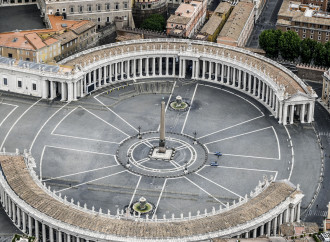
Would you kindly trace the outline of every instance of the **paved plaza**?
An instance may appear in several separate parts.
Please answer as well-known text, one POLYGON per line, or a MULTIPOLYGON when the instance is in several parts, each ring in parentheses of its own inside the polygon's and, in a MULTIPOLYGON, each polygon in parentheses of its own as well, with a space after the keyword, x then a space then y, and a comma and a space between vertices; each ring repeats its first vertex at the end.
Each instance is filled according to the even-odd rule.
POLYGON ((40 16, 40 12, 36 4, 30 5, 13 6, 5 7, 0 7, 0 32, 6 32, 18 30, 22 30, 41 29, 45 28, 42 18, 40 16))
POLYGON ((299 183, 305 195, 301 208, 306 208, 312 199, 316 188, 321 168, 320 151, 313 128, 307 124, 280 125, 274 117, 257 101, 243 94, 222 86, 187 80, 175 80, 172 92, 167 94, 144 94, 128 97, 125 93, 133 93, 132 86, 127 86, 110 91, 112 87, 107 87, 95 94, 71 103, 49 103, 37 99, 33 100, 3 96, 0 106, 0 146, 8 151, 30 149, 36 161, 35 173, 58 195, 67 196, 68 202, 72 199, 82 205, 86 203, 88 208, 105 211, 109 210, 113 214, 136 201, 142 196, 155 205, 154 214, 160 217, 174 215, 187 217, 190 211, 194 216, 197 212, 211 211, 213 207, 218 208, 239 199, 250 193, 264 176, 273 177, 277 180, 288 179, 295 184, 299 183), (160 104, 163 99, 166 103, 166 135, 167 145, 176 150, 172 161, 150 159, 147 154, 157 142, 160 114, 160 104), (169 109, 167 105, 179 95, 191 106, 184 112, 169 109), (125 154, 124 146, 128 149, 132 148, 131 157, 125 154), (133 164, 127 169, 126 162, 133 156, 133 164), (139 125, 141 127, 142 139, 137 138, 139 125), (223 156, 216 158, 214 152, 221 152, 223 156), (218 162, 219 166, 209 166, 214 161, 218 162), (199 144, 193 144, 194 134, 199 144), (205 154, 199 156, 194 153, 201 154, 203 149, 205 154), (187 166, 188 173, 184 171, 187 166))

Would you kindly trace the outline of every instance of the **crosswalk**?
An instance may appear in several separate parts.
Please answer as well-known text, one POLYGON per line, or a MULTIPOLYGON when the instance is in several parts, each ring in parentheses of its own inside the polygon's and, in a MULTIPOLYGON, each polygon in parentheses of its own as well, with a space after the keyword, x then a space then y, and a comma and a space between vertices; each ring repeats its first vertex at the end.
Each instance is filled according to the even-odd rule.
POLYGON ((314 216, 327 217, 328 212, 325 210, 309 210, 307 214, 307 216, 314 216))

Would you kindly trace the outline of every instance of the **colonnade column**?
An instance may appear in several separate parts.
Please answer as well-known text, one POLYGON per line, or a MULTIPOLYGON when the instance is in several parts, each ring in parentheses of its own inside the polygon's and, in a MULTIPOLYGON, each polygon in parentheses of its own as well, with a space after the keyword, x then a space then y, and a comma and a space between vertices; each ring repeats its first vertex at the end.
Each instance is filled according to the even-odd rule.
POLYGON ((224 83, 224 65, 222 62, 221 73, 221 82, 224 83))
POLYGON ((169 76, 169 57, 166 57, 166 76, 169 76))
POLYGON ((26 215, 24 211, 22 211, 22 216, 23 224, 23 228, 22 232, 25 233, 26 233, 26 215))
POLYGON ((271 221, 267 222, 266 226, 267 228, 267 235, 270 236, 271 226, 271 221))
POLYGON ((277 232, 277 215, 274 219, 273 224, 273 235, 276 236, 277 232))
POLYGON ((162 57, 159 57, 159 74, 161 77, 162 73, 162 57))
POLYGON ((145 68, 146 72, 146 76, 149 76, 149 57, 146 58, 145 68))
POLYGON ((39 223, 35 218, 35 237, 38 241, 39 239, 39 223))
POLYGON ((264 235, 264 226, 263 224, 260 228, 260 236, 264 235))
POLYGON ((232 86, 235 87, 236 81, 236 68, 235 67, 231 67, 233 68, 233 75, 232 82, 232 86))
POLYGON ((287 123, 287 112, 288 106, 285 102, 283 105, 284 105, 283 115, 282 120, 283 118, 282 122, 283 120, 283 125, 286 125, 287 123))
POLYGON ((214 80, 217 81, 218 81, 218 67, 219 63, 215 62, 215 76, 214 80))
POLYGON ((313 107, 312 102, 309 103, 308 114, 308 121, 307 119, 308 123, 311 123, 313 120, 313 107))
POLYGON ((202 73, 202 79, 205 79, 205 60, 203 60, 202 73))
POLYGON ((137 59, 133 59, 133 77, 135 80, 136 76, 136 65, 137 59))
POLYGON ((209 68, 208 73, 209 73, 208 80, 211 80, 212 72, 212 62, 210 61, 208 61, 209 65, 209 66, 208 70, 209 68))
POLYGON ((131 69, 131 65, 130 64, 131 60, 129 59, 127 63, 127 76, 128 80, 130 77, 131 69))
POLYGON ((45 242, 46 242, 46 228, 45 224, 42 223, 42 241, 45 242))
POLYGON ((29 233, 28 234, 30 237, 33 236, 32 231, 32 217, 28 215, 28 223, 29 233))
POLYGON ((62 242, 62 232, 60 231, 58 231, 58 240, 57 238, 58 242, 62 242))
POLYGON ((152 60, 152 76, 155 76, 156 74, 156 67, 155 60, 156 62, 156 57, 153 57, 152 60))
POLYGON ((292 205, 290 205, 290 221, 291 223, 294 222, 294 213, 295 215, 294 210, 294 206, 292 205))
POLYGON ((297 217, 296 221, 299 222, 300 222, 300 215, 301 211, 300 210, 301 203, 300 201, 297 205, 297 217))
POLYGON ((306 122, 304 121, 305 115, 305 104, 302 104, 300 114, 300 122, 302 123, 306 122))
POLYGON ((54 231, 52 227, 49 227, 49 232, 50 242, 54 242, 54 231))
POLYGON ((294 107, 296 106, 292 105, 290 107, 290 124, 293 124, 294 118, 294 107))

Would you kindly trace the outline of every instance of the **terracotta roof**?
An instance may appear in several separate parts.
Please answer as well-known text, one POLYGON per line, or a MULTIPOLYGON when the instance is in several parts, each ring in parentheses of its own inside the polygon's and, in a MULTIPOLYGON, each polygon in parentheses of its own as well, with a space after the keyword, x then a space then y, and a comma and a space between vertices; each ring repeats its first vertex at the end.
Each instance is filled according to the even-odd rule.
POLYGON ((216 30, 219 26, 222 20, 222 17, 215 14, 214 13, 211 17, 203 27, 200 32, 203 33, 207 33, 209 35, 213 35, 216 30))
MULTIPOLYGON (((66 20, 61 16, 48 15, 52 28, 48 29, 30 30, 16 32, 12 32, 0 33, 0 46, 4 46, 9 47, 20 49, 33 50, 39 49, 57 42, 59 40, 61 40, 61 37, 55 38, 51 37, 55 34, 59 35, 63 34, 65 29, 72 29, 77 33, 96 25, 92 21, 84 20, 80 21, 72 20, 66 20), (47 35, 46 39, 43 37, 47 35)), ((62 40, 67 37, 73 38, 73 34, 66 34, 65 32, 65 35, 62 40)))
POLYGON ((276 182, 272 183, 261 193, 247 202, 237 207, 223 213, 206 217, 184 221, 159 223, 155 222, 147 222, 130 220, 116 219, 100 216, 96 216, 68 206, 50 196, 35 183, 27 170, 23 157, 16 156, 12 157, 8 156, 0 156, 0 162, 3 173, 11 189, 23 200, 32 207, 44 214, 56 220, 87 230, 106 234, 110 234, 122 237, 153 238, 159 238, 184 237, 225 230, 247 222, 261 216, 277 206, 289 197, 293 197, 301 192, 296 190, 292 185, 286 182, 276 182))

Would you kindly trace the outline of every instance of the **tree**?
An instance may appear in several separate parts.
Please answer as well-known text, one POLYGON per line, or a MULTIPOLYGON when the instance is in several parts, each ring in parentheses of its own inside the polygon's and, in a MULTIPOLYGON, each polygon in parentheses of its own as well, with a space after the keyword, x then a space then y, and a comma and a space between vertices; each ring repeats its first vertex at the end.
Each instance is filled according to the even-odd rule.
POLYGON ((330 67, 330 42, 326 42, 325 47, 326 51, 325 62, 327 63, 325 63, 327 67, 330 67))
POLYGON ((259 36, 259 44, 262 49, 266 52, 266 56, 271 57, 278 57, 279 49, 278 45, 279 39, 282 34, 283 33, 279 30, 269 29, 271 30, 264 30, 259 36))
POLYGON ((281 55, 284 59, 292 61, 300 55, 300 43, 301 41, 297 33, 292 31, 287 31, 280 36, 279 41, 279 48, 281 55))
POLYGON ((321 44, 323 43, 318 42, 315 47, 313 58, 315 66, 316 65, 321 66, 325 66, 326 64, 326 59, 327 51, 325 45, 321 44))
POLYGON ((303 40, 302 39, 301 44, 300 53, 302 62, 308 64, 312 61, 315 48, 315 47, 317 43, 316 41, 308 38, 303 40))
POLYGON ((150 30, 162 32, 165 28, 165 23, 166 23, 164 18, 163 15, 159 14, 153 14, 144 20, 141 26, 141 28, 150 30))

